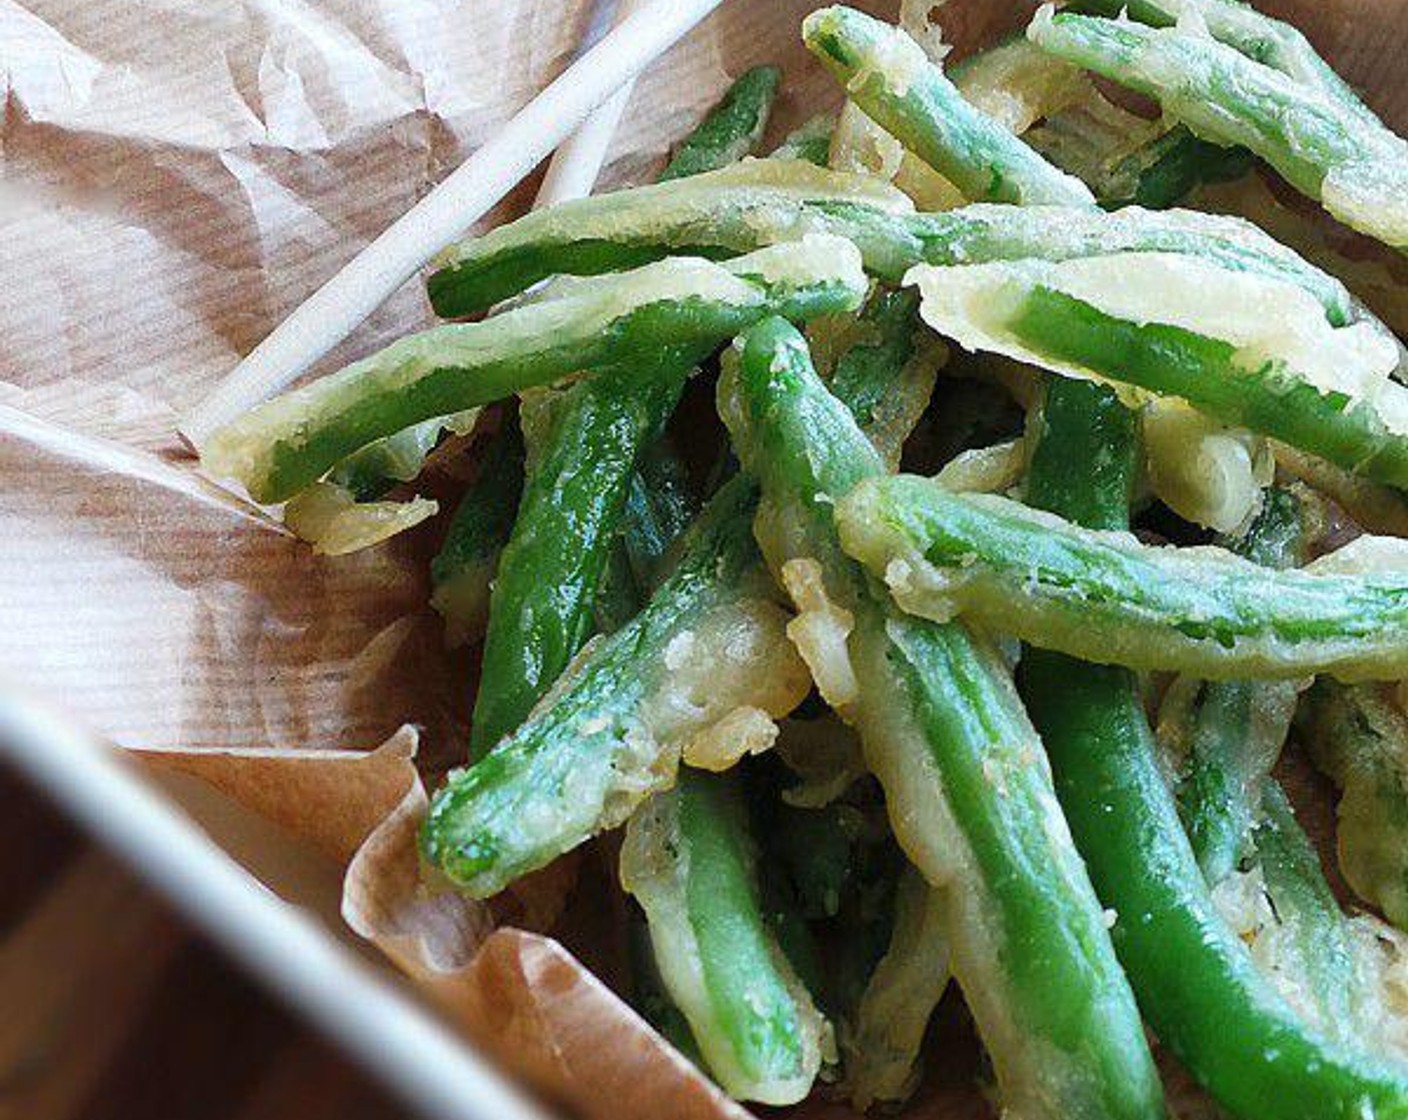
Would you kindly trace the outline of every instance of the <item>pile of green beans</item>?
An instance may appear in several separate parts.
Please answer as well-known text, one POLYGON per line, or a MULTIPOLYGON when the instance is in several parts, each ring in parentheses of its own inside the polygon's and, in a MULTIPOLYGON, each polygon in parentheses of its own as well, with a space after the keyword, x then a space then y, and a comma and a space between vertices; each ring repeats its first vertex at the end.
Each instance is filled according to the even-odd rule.
POLYGON ((1201 185, 1253 173, 1260 159, 1353 228, 1408 250, 1408 150, 1294 28, 1232 0, 1077 0, 951 69, 903 30, 843 5, 812 12, 799 34, 850 100, 765 144, 780 71, 747 69, 681 144, 654 183, 551 206, 444 249, 426 283, 433 309, 452 319, 255 408, 209 440, 202 465, 297 522, 310 494, 364 503, 416 479, 442 435, 479 423, 478 464, 429 571, 451 641, 482 644, 465 761, 435 790, 419 832, 426 886, 486 900, 616 828, 636 1005, 735 1100, 793 1106, 827 1083, 859 1109, 903 1103, 924 1079, 926 1035, 941 1000, 962 998, 984 1049, 996 1107, 1023 1120, 1164 1120, 1169 1114, 1155 1053, 1167 1048, 1224 1114, 1243 1120, 1408 1120, 1408 1024, 1388 981, 1408 942, 1375 915, 1346 913, 1338 889, 1408 931, 1408 545, 1370 537, 1324 487, 1408 493, 1408 404, 1397 338, 1364 309, 1357 271, 1331 275, 1247 221, 1179 208, 1201 185), (1302 752, 1339 790, 1335 852, 1321 851, 1302 823, 1302 752), (1154 98, 1164 118, 1141 119, 1098 77, 1154 98), (965 384, 1002 423, 965 420, 965 384), (1187 416, 1198 433, 1181 459, 1177 423, 1187 416))

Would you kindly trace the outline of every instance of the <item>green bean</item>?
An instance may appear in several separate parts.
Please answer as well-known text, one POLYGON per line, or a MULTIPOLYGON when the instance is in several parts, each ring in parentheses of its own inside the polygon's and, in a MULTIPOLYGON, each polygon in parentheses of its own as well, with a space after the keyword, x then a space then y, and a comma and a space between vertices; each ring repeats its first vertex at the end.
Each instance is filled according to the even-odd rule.
POLYGON ((763 914, 758 882, 757 859, 736 774, 709 774, 683 769, 676 788, 653 797, 630 818, 621 855, 621 881, 647 912, 655 958, 669 993, 684 1014, 709 1070, 734 1098, 778 1105, 795 1103, 807 1095, 830 1043, 829 1029, 783 953, 763 914))
POLYGON ((1339 220, 1400 250, 1408 248, 1408 213, 1402 200, 1408 188, 1408 145, 1364 110, 1357 111, 1342 99, 1257 62, 1208 36, 1177 28, 1158 29, 1128 22, 1070 14, 1042 14, 1032 23, 1028 35, 1045 50, 1159 100, 1164 111, 1209 141, 1245 147, 1267 161, 1298 190, 1318 200, 1339 220))
POLYGON ((781 72, 774 66, 759 66, 747 71, 733 83, 723 98, 675 151, 668 165, 659 177, 661 181, 686 177, 734 163, 750 153, 764 132, 781 78, 781 72))
POLYGON ((1227 1110, 1247 1120, 1353 1120, 1408 1116, 1408 1078, 1401 1069, 1310 1029, 1258 973, 1241 940, 1229 929, 1214 906, 1180 824, 1146 721, 1127 671, 1082 665, 1054 653, 1024 659, 1019 677, 1023 695, 1051 756, 1058 796, 1102 900, 1115 912, 1114 942, 1153 1031, 1227 1110))
POLYGON ((436 313, 445 317, 465 316, 490 307, 553 275, 593 275, 636 267, 682 252, 716 259, 792 237, 804 229, 798 222, 806 206, 860 202, 883 212, 912 209, 906 196, 868 176, 831 172, 797 160, 753 160, 680 179, 569 201, 531 213, 479 236, 459 242, 441 253, 426 289, 436 313), (785 232, 768 236, 781 223, 785 232))
POLYGON ((678 564, 641 613, 617 631, 587 646, 526 721, 473 765, 454 772, 434 797, 421 836, 426 860, 465 893, 488 898, 517 877, 544 865, 597 833, 621 823, 651 793, 672 785, 680 753, 726 718, 759 709, 778 717, 787 713, 806 693, 805 673, 785 641, 784 621, 749 531, 756 491, 741 478, 720 489, 687 536, 678 564))
POLYGON ((702 1067, 705 1061, 694 1039, 688 1022, 669 994, 655 960, 649 927, 642 914, 633 914, 628 929, 629 942, 628 947, 632 981, 630 1002, 662 1036, 683 1056, 694 1064, 702 1067))
POLYGON ((1323 305, 1332 323, 1342 324, 1351 318, 1351 300, 1344 286, 1269 238, 1249 222, 1193 212, 1154 213, 1130 207, 1108 216, 1091 207, 1020 207, 977 204, 946 212, 913 214, 907 198, 869 176, 822 170, 794 160, 756 160, 693 178, 573 201, 533 213, 454 247, 430 282, 439 313, 458 316, 482 310, 553 274, 600 274, 683 252, 717 258, 792 239, 810 230, 844 235, 860 249, 866 270, 895 284, 916 264, 954 265, 1031 259, 1057 261, 1127 253, 1169 252, 1204 259, 1229 269, 1283 280, 1305 289, 1323 305))
POLYGON ((764 494, 756 529, 764 554, 791 592, 803 615, 789 628, 825 697, 859 729, 867 763, 883 785, 892 827, 900 844, 927 880, 947 890, 953 969, 995 1063, 1005 1107, 1024 1116, 1161 1116, 1161 1093, 1130 992, 1114 958, 1098 902, 1057 815, 1041 750, 998 654, 961 627, 905 618, 840 550, 829 501, 864 479, 884 475, 884 463, 841 401, 830 395, 813 372, 802 338, 782 321, 771 318, 746 334, 739 374, 722 382, 720 407, 745 468, 758 474, 764 494))
POLYGON ((831 391, 843 400, 891 469, 897 468, 906 435, 914 428, 932 396, 937 371, 945 356, 918 316, 919 301, 912 291, 878 291, 869 299, 856 320, 856 340, 838 358, 830 382, 831 391))
POLYGON ((905 610, 942 621, 960 613, 1031 643, 1099 663, 1188 672, 1211 680, 1255 676, 1286 679, 1327 671, 1345 679, 1396 679, 1408 672, 1408 572, 1357 576, 1270 571, 1221 550, 1146 546, 1126 533, 1089 530, 998 496, 952 494, 926 478, 901 476, 867 480, 838 503, 837 511, 844 548, 887 582, 905 610))
MULTIPOLYGON (((660 433, 679 397, 688 368, 668 360, 660 370, 599 375, 572 387, 552 402, 550 423, 541 441, 493 592, 471 733, 471 753, 478 755, 519 724, 591 634, 599 615, 613 629, 632 614, 637 599, 634 573, 627 581, 628 566, 609 563, 624 512, 631 521, 640 508, 625 506, 641 447, 660 433), (603 581, 609 599, 597 600, 603 581)), ((773 67, 761 67, 745 73, 681 145, 661 179, 680 178, 729 163, 747 154, 764 128, 781 74, 773 67)))
POLYGON ((823 168, 827 166, 832 136, 836 121, 831 114, 819 114, 804 122, 785 137, 780 145, 768 155, 771 160, 800 160, 823 168))
POLYGON ((1308 87, 1319 89, 1356 113, 1374 119, 1356 93, 1318 54, 1300 31, 1290 24, 1273 18, 1238 0, 1119 0, 1081 0, 1072 6, 1075 10, 1114 18, 1122 15, 1158 27, 1173 26, 1181 20, 1199 21, 1216 40, 1234 48, 1249 58, 1278 70, 1308 87))
POLYGON ((419 475, 427 457, 436 445, 443 431, 466 435, 473 427, 479 410, 470 410, 452 416, 435 417, 373 442, 337 464, 329 474, 331 481, 346 488, 361 502, 378 497, 395 483, 412 481, 419 475))
MULTIPOLYGON (((1307 1029, 1281 997, 1258 975, 1245 947, 1218 914, 1184 834, 1131 673, 1123 669, 1083 664, 1054 651, 1030 648, 1021 661, 1018 686, 1051 758, 1056 790, 1101 899, 1112 910, 1114 944, 1154 1032, 1224 1107, 1247 1120, 1321 1120, 1408 1115, 1408 1082, 1400 1071, 1307 1029)), ((1107 532, 1127 526, 1135 428, 1132 418, 1121 420, 1107 388, 1060 385, 1070 407, 1049 414, 1045 438, 1055 445, 1034 457, 1028 495, 1057 514, 1088 519, 1107 532), (1093 504, 1079 486, 1079 462, 1094 462, 1101 501, 1093 504)))
MULTIPOLYGON (((1252 833, 1252 845, 1276 928, 1270 963, 1274 979, 1283 979, 1288 997, 1293 991, 1307 1006, 1305 1012, 1319 1030, 1342 1041, 1353 1041, 1361 1024, 1354 1011, 1359 980, 1352 929, 1326 881, 1317 851, 1300 826, 1285 793, 1273 779, 1267 779, 1262 788, 1262 817, 1252 833)), ((1263 964, 1260 947, 1253 943, 1253 958, 1263 964)))
POLYGON ((673 354, 683 364, 697 361, 724 339, 770 311, 805 318, 856 306, 865 289, 855 250, 836 238, 814 238, 799 245, 774 248, 720 265, 679 257, 609 279, 574 283, 563 293, 475 323, 440 326, 399 340, 379 353, 261 405, 215 433, 204 450, 203 463, 213 473, 238 479, 259 502, 279 502, 313 481, 353 450, 422 420, 490 402, 523 388, 553 381, 579 370, 615 365, 657 367, 660 358, 673 354))
POLYGON ((686 369, 674 363, 655 373, 637 369, 603 373, 573 385, 556 403, 540 460, 526 482, 511 535, 502 553, 492 592, 479 686, 471 726, 470 755, 478 757, 521 723, 595 629, 594 605, 639 448, 662 428, 683 388, 686 369))
POLYGON ((1053 168, 998 124, 969 105, 955 87, 902 30, 847 7, 834 6, 811 13, 803 23, 803 39, 809 48, 845 86, 850 97, 864 112, 971 199, 981 201, 1076 205, 1094 201, 1080 181, 1053 168))
POLYGON ((1127 526, 1127 509, 1137 468, 1137 425, 1133 413, 1122 405, 1110 388, 1094 383, 1052 378, 1048 383, 1031 437, 1036 441, 1030 459, 1025 495, 1028 503, 1040 509, 1055 510, 1080 525, 1100 529, 1117 530, 1127 526))
POLYGON ((1318 680, 1307 694, 1297 718, 1299 733, 1317 766, 1333 780, 1340 791, 1337 835, 1339 863, 1346 880, 1360 897, 1381 910, 1391 923, 1408 930, 1408 719, 1395 701, 1373 686, 1346 687, 1329 680, 1318 680))
POLYGON ((638 460, 626 501, 626 510, 622 520, 623 549, 638 587, 651 588, 657 582, 671 547, 698 513, 698 502, 684 464, 667 436, 645 449, 638 460))
POLYGON ((490 588, 500 553, 511 532, 523 486, 523 440, 517 420, 511 420, 497 433, 481 461, 479 476, 463 496, 449 524, 441 548, 431 562, 432 605, 445 620, 447 640, 456 646, 481 633, 488 618, 490 588))
POLYGON ((1093 95, 1090 101, 1051 115, 1024 136, 1025 141, 1054 164, 1085 181, 1103 207, 1115 209, 1131 205, 1158 210, 1178 205, 1196 186, 1239 178, 1251 169, 1253 158, 1242 148, 1221 146, 1198 138, 1181 125, 1168 128, 1160 122, 1145 121, 1093 95))
POLYGON ((860 1001, 851 1038, 846 1045, 846 1077, 850 1098, 857 1110, 865 1111, 872 1103, 902 1101, 911 1095, 921 1072, 921 1047, 930 1017, 949 984, 947 933, 949 908, 941 892, 929 886, 913 869, 906 869, 896 893, 894 927, 889 945, 867 984, 860 1001))
POLYGON ((1263 278, 1232 272, 1204 261, 1160 256, 1093 258, 1057 265, 1035 262, 954 268, 925 267, 910 274, 924 293, 924 316, 932 326, 969 348, 999 352, 1068 375, 1099 377, 1182 399, 1222 423, 1265 434, 1375 480, 1408 488, 1408 391, 1389 378, 1398 361, 1398 345, 1385 329, 1366 321, 1339 328, 1319 320, 1314 306, 1303 292, 1263 278))
MULTIPOLYGON (((1180 814, 1197 860, 1210 887, 1215 887, 1236 867, 1251 845, 1253 828, 1261 813, 1269 773, 1285 743, 1299 692, 1297 683, 1245 681, 1199 682, 1185 680, 1171 687, 1170 696, 1187 693, 1187 766, 1177 791, 1180 814)), ((1306 560, 1304 524, 1300 500, 1287 489, 1274 488, 1266 492, 1262 509, 1243 537, 1230 543, 1233 550, 1255 563, 1277 569, 1296 567, 1306 560)))

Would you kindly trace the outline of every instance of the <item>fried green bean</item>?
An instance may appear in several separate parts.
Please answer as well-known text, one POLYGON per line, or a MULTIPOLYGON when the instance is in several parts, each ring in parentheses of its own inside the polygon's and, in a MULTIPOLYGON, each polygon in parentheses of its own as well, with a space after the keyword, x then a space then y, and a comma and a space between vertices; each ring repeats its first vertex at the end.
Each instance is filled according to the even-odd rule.
POLYGON ((1087 184, 1103 208, 1116 209, 1132 205, 1159 211, 1177 205, 1199 186, 1240 178, 1252 168, 1253 158, 1244 149, 1219 145, 1201 139, 1182 126, 1142 120, 1093 94, 1086 101, 1049 116, 1024 136, 1024 140, 1049 160, 1087 184))
POLYGON ((1192 257, 1149 253, 1052 263, 1032 261, 951 268, 924 266, 909 274, 924 293, 924 316, 931 325, 969 349, 995 351, 1065 375, 1103 378, 1183 400, 1222 423, 1268 435, 1372 479, 1408 488, 1408 390, 1390 378, 1398 363, 1398 344, 1386 330, 1369 320, 1332 327, 1303 289, 1192 257))
POLYGON ((462 497, 449 524, 442 546, 431 562, 432 605, 445 620, 447 640, 452 646, 461 644, 482 633, 488 618, 490 588, 502 549, 511 532, 523 486, 524 449, 521 431, 516 419, 510 419, 496 435, 481 460, 480 473, 462 497))
POLYGON ((806 693, 805 672, 785 640, 784 621, 749 530, 757 496, 746 479, 728 483, 711 501, 686 538, 679 563, 639 615, 618 630, 587 645, 526 721, 473 765, 454 772, 434 797, 421 836, 426 860, 463 891, 475 897, 489 897, 519 876, 544 865, 597 833, 621 823, 649 794, 673 785, 679 756, 723 721, 732 735, 750 733, 766 741, 774 729, 761 715, 784 716, 806 693))
POLYGON ((1247 1120, 1353 1120, 1408 1116, 1408 1076, 1400 1067, 1311 1029, 1259 973, 1241 940, 1230 930, 1212 902, 1179 821, 1148 726, 1127 671, 1082 665, 1057 654, 1044 653, 1034 663, 1028 654, 1019 674, 1022 693, 1051 756, 1058 795, 1100 896, 1114 913, 1113 940, 1153 1031, 1228 1111, 1247 1120))
MULTIPOLYGON (((1342 1041, 1352 1041, 1362 1023, 1356 1014, 1361 985, 1353 930, 1327 882, 1316 849, 1300 825, 1281 786, 1268 778, 1262 787, 1261 816, 1252 833, 1252 848, 1264 891, 1275 925, 1275 942, 1268 953, 1259 952, 1260 946, 1252 943, 1252 958, 1281 985, 1283 993, 1305 1005, 1301 1010, 1319 1030, 1342 1041)), ((1268 932, 1252 930, 1264 942, 1268 932)))
MULTIPOLYGON (((575 385, 553 400, 548 410, 551 419, 541 439, 493 591, 471 730, 471 753, 478 756, 519 724, 594 630, 598 618, 614 629, 633 613, 639 585, 618 556, 614 568, 610 562, 622 522, 653 511, 627 502, 630 491, 643 484, 633 477, 641 449, 660 434, 678 399, 689 367, 669 359, 658 369, 602 374, 575 385)), ((781 75, 775 67, 762 67, 746 72, 680 146, 661 179, 680 178, 731 163, 749 152, 763 131, 781 75)))
POLYGON ((733 83, 723 98, 678 147, 660 177, 661 182, 686 177, 734 163, 752 151, 764 132, 781 78, 781 72, 774 66, 759 66, 747 71, 733 83))
POLYGON ((745 468, 758 475, 764 494, 756 529, 763 551, 802 613, 789 629, 825 698, 859 728, 867 764, 884 786, 891 825, 903 849, 929 882, 947 891, 953 969, 995 1063, 1004 1107, 1025 1116, 1162 1116, 1162 1096, 1131 995, 1108 940, 1101 909, 1057 813, 1039 741, 1028 722, 1000 656, 963 627, 906 618, 840 549, 830 503, 862 479, 884 476, 884 461, 853 420, 846 403, 829 394, 812 369, 804 341, 786 322, 771 318, 747 332, 737 378, 721 381, 720 408, 745 468))
POLYGON ((737 774, 707 774, 685 768, 675 788, 653 796, 629 819, 621 855, 621 881, 646 910, 655 959, 665 987, 690 1024, 691 1033, 712 1075, 734 1098, 776 1105, 793 1104, 808 1094, 830 1042, 829 1028, 782 951, 763 912, 755 852, 737 774))
POLYGON ((771 160, 799 160, 822 168, 827 167, 832 137, 836 121, 831 114, 819 114, 804 122, 785 137, 780 145, 768 155, 771 160))
POLYGON ((940 892, 930 886, 910 867, 902 876, 895 896, 895 918, 890 942, 864 989, 856 1013, 853 1030, 846 1046, 846 1077, 850 1100, 862 1112, 874 1103, 901 1101, 910 1097, 921 1072, 921 1048, 928 1022, 949 983, 948 920, 949 908, 940 892))
POLYGON ((918 44, 898 28, 841 5, 812 12, 803 23, 804 43, 845 86, 850 97, 865 113, 972 200, 1032 204, 1082 205, 1094 202, 1089 190, 1077 179, 1058 170, 1029 149, 1004 128, 971 106, 937 66, 931 64, 918 44))
MULTIPOLYGON (((1028 649, 1019 666, 1019 688, 1051 758, 1057 794, 1100 897, 1111 912, 1115 947, 1153 1031, 1223 1106, 1245 1120, 1325 1120, 1408 1115, 1408 1082, 1402 1070, 1310 1029, 1257 971, 1243 943, 1226 925, 1212 900, 1182 829, 1132 675, 1125 669, 1084 664, 1052 650, 1028 649)), ((1045 452, 1038 443, 1028 484, 1028 498, 1053 511, 1111 533, 1126 527, 1135 456, 1134 418, 1120 413, 1109 389, 1070 381, 1052 386, 1067 398, 1047 419, 1045 452), (1080 483, 1080 463, 1093 467, 1097 502, 1080 483)))
MULTIPOLYGON (((1210 886, 1214 887, 1233 871, 1252 843, 1253 828, 1262 814, 1268 777, 1288 735, 1299 691, 1297 682, 1261 682, 1245 680, 1202 682, 1187 680, 1171 685, 1170 696, 1187 692, 1185 723, 1187 760, 1177 793, 1181 818, 1199 864, 1210 886)), ((1306 560, 1304 524, 1300 500, 1288 490, 1274 487, 1265 494, 1263 508, 1244 536, 1230 543, 1233 550, 1254 563, 1277 569, 1296 567, 1306 560)), ((1284 829, 1267 836, 1284 838, 1284 829)))
POLYGON ((1200 23, 1212 37, 1255 61, 1273 68, 1309 87, 1319 89, 1354 112, 1375 119, 1356 93, 1322 58, 1295 26, 1264 14, 1241 0, 1102 0, 1081 0, 1070 7, 1078 11, 1114 18, 1122 15, 1158 27, 1174 26, 1181 20, 1200 23))
POLYGON ((1322 678, 1307 693, 1297 719, 1300 740, 1307 746, 1317 766, 1333 780, 1340 792, 1337 839, 1340 868, 1353 890, 1400 928, 1408 928, 1408 719, 1396 702, 1381 689, 1366 685, 1347 687, 1322 678))
POLYGON ((954 495, 930 480, 909 476, 866 480, 837 504, 837 515, 845 549, 888 583, 897 600, 910 612, 943 621, 959 613, 1036 645, 1100 663, 1185 672, 1212 679, 1258 676, 1284 680, 1325 671, 1346 679, 1396 679, 1408 673, 1408 572, 1356 576, 1268 570, 1220 549, 1182 549, 1144 545, 1125 532, 1087 530, 1058 517, 994 495, 954 495))
POLYGON ((645 449, 637 461, 637 470, 632 478, 622 522, 622 540, 624 552, 638 588, 651 588, 658 580, 671 547, 698 513, 698 503, 684 465, 668 437, 664 437, 645 449))
POLYGON ((1178 27, 1155 28, 1129 22, 1042 11, 1030 26, 1029 35, 1043 49, 1159 100, 1164 111, 1209 141, 1245 147, 1267 161, 1292 184, 1346 224, 1399 250, 1408 249, 1408 144, 1361 108, 1254 60, 1209 36, 1178 27))
POLYGON ((1248 222, 1195 212, 1151 212, 1132 207, 1107 215, 1092 207, 1023 207, 977 204, 950 211, 916 214, 906 197, 870 176, 823 170, 795 160, 756 160, 692 178, 573 201, 532 214, 451 248, 429 283, 439 313, 459 316, 484 309, 554 274, 592 275, 640 265, 676 253, 724 257, 819 231, 846 237, 860 250, 867 271, 895 284, 916 264, 953 265, 1034 259, 1057 262, 1095 256, 1164 252, 1203 259, 1231 271, 1260 275, 1298 285, 1317 299, 1335 325, 1350 320, 1352 303, 1342 283, 1313 267, 1248 222))
POLYGON ((502 551, 490 600, 480 679, 471 725, 470 754, 477 758, 519 725, 594 631, 596 594, 623 509, 639 447, 658 434, 680 395, 687 369, 674 362, 658 372, 638 370, 604 372, 571 386, 553 406, 551 422, 538 459, 525 484, 510 538, 502 551))
POLYGON ((822 237, 741 257, 721 265, 690 258, 674 258, 611 278, 573 283, 564 292, 476 323, 440 326, 403 339, 349 367, 263 404, 213 434, 203 452, 203 465, 214 474, 238 479, 259 502, 280 502, 313 481, 351 452, 419 421, 493 401, 526 387, 548 383, 581 370, 614 366, 656 369, 666 355, 692 364, 738 330, 771 311, 802 318, 856 307, 866 290, 856 251, 840 239, 822 237))

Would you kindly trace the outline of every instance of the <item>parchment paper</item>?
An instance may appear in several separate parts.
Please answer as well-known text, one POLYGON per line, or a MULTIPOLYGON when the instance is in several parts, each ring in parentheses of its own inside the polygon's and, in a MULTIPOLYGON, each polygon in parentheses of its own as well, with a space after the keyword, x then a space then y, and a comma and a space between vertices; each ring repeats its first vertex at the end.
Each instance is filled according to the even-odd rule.
MULTIPOLYGON (((301 865, 350 870, 340 904, 347 918, 518 1073, 585 1114, 739 1116, 559 944, 528 933, 491 930, 506 913, 417 893, 409 831, 426 796, 411 755, 430 780, 461 755, 468 660, 445 652, 427 602, 425 567, 444 520, 351 558, 316 558, 263 515, 198 478, 174 434, 175 420, 304 297, 476 146, 565 65, 592 16, 588 0, 0 0, 0 68, 5 96, 0 166, 0 685, 38 692, 160 772, 162 784, 277 889, 331 915, 326 874, 294 874, 301 865)), ((787 72, 775 133, 839 101, 839 92, 801 50, 796 28, 813 0, 733 0, 639 81, 602 185, 645 181, 698 114, 746 65, 774 60, 787 72)), ((1284 0, 1268 6, 1296 21, 1399 131, 1408 119, 1408 26, 1397 0, 1284 0)), ((1031 8, 1004 0, 951 0, 939 14, 959 54, 1024 20, 1031 8)), ((408 285, 328 360, 336 365, 430 320, 419 285, 408 285)), ((563 884, 547 881, 516 901, 515 920, 546 926, 562 902, 563 884)), ((926 1116, 974 1115, 984 1108, 967 1089, 929 1093, 926 1116)), ((607 932, 562 936, 606 974, 607 932)), ((489 219, 498 221, 527 203, 530 182, 489 219)), ((605 888, 574 900, 576 910, 601 909, 605 888)))

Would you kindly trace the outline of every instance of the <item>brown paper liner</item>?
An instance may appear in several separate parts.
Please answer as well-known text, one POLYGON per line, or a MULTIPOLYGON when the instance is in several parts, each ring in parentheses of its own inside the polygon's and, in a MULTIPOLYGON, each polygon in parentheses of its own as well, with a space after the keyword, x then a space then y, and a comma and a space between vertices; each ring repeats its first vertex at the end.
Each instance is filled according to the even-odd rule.
MULTIPOLYGON (((444 518, 360 555, 320 560, 260 513, 199 478, 174 434, 175 421, 314 288, 443 176, 565 65, 589 18, 588 0, 410 0, 181 8, 156 0, 34 0, 0 9, 0 65, 7 97, 0 135, 0 477, 0 679, 44 695, 132 755, 216 837, 274 888, 335 921, 337 910, 509 1069, 584 1115, 618 1118, 743 1116, 558 943, 496 923, 505 916, 547 927, 573 877, 559 870, 492 908, 421 890, 413 838, 426 797, 416 766, 432 781, 463 755, 469 654, 446 654, 427 602, 426 569, 444 518)), ((796 28, 814 0, 731 1, 639 81, 603 177, 604 186, 644 181, 732 74, 767 60, 787 73, 773 134, 839 101, 839 91, 801 49, 796 28)), ((1396 0, 1281 0, 1266 6, 1296 21, 1393 126, 1408 123, 1408 25, 1396 0)), ((983 0, 949 0, 939 15, 959 55, 1022 23, 1030 7, 983 0)), ((420 285, 409 284, 327 360, 329 368, 430 321, 420 285)), ((965 1072, 913 1111, 926 1118, 984 1115, 986 1107, 965 1072)), ((527 204, 528 182, 489 218, 497 222, 527 204)), ((602 906, 601 891, 578 890, 577 905, 602 906)), ((584 944, 584 956, 609 960, 610 948, 584 944)), ((820 1103, 808 1115, 838 1115, 839 1106, 820 1103)), ((894 3, 861 5, 893 18, 894 3)))

